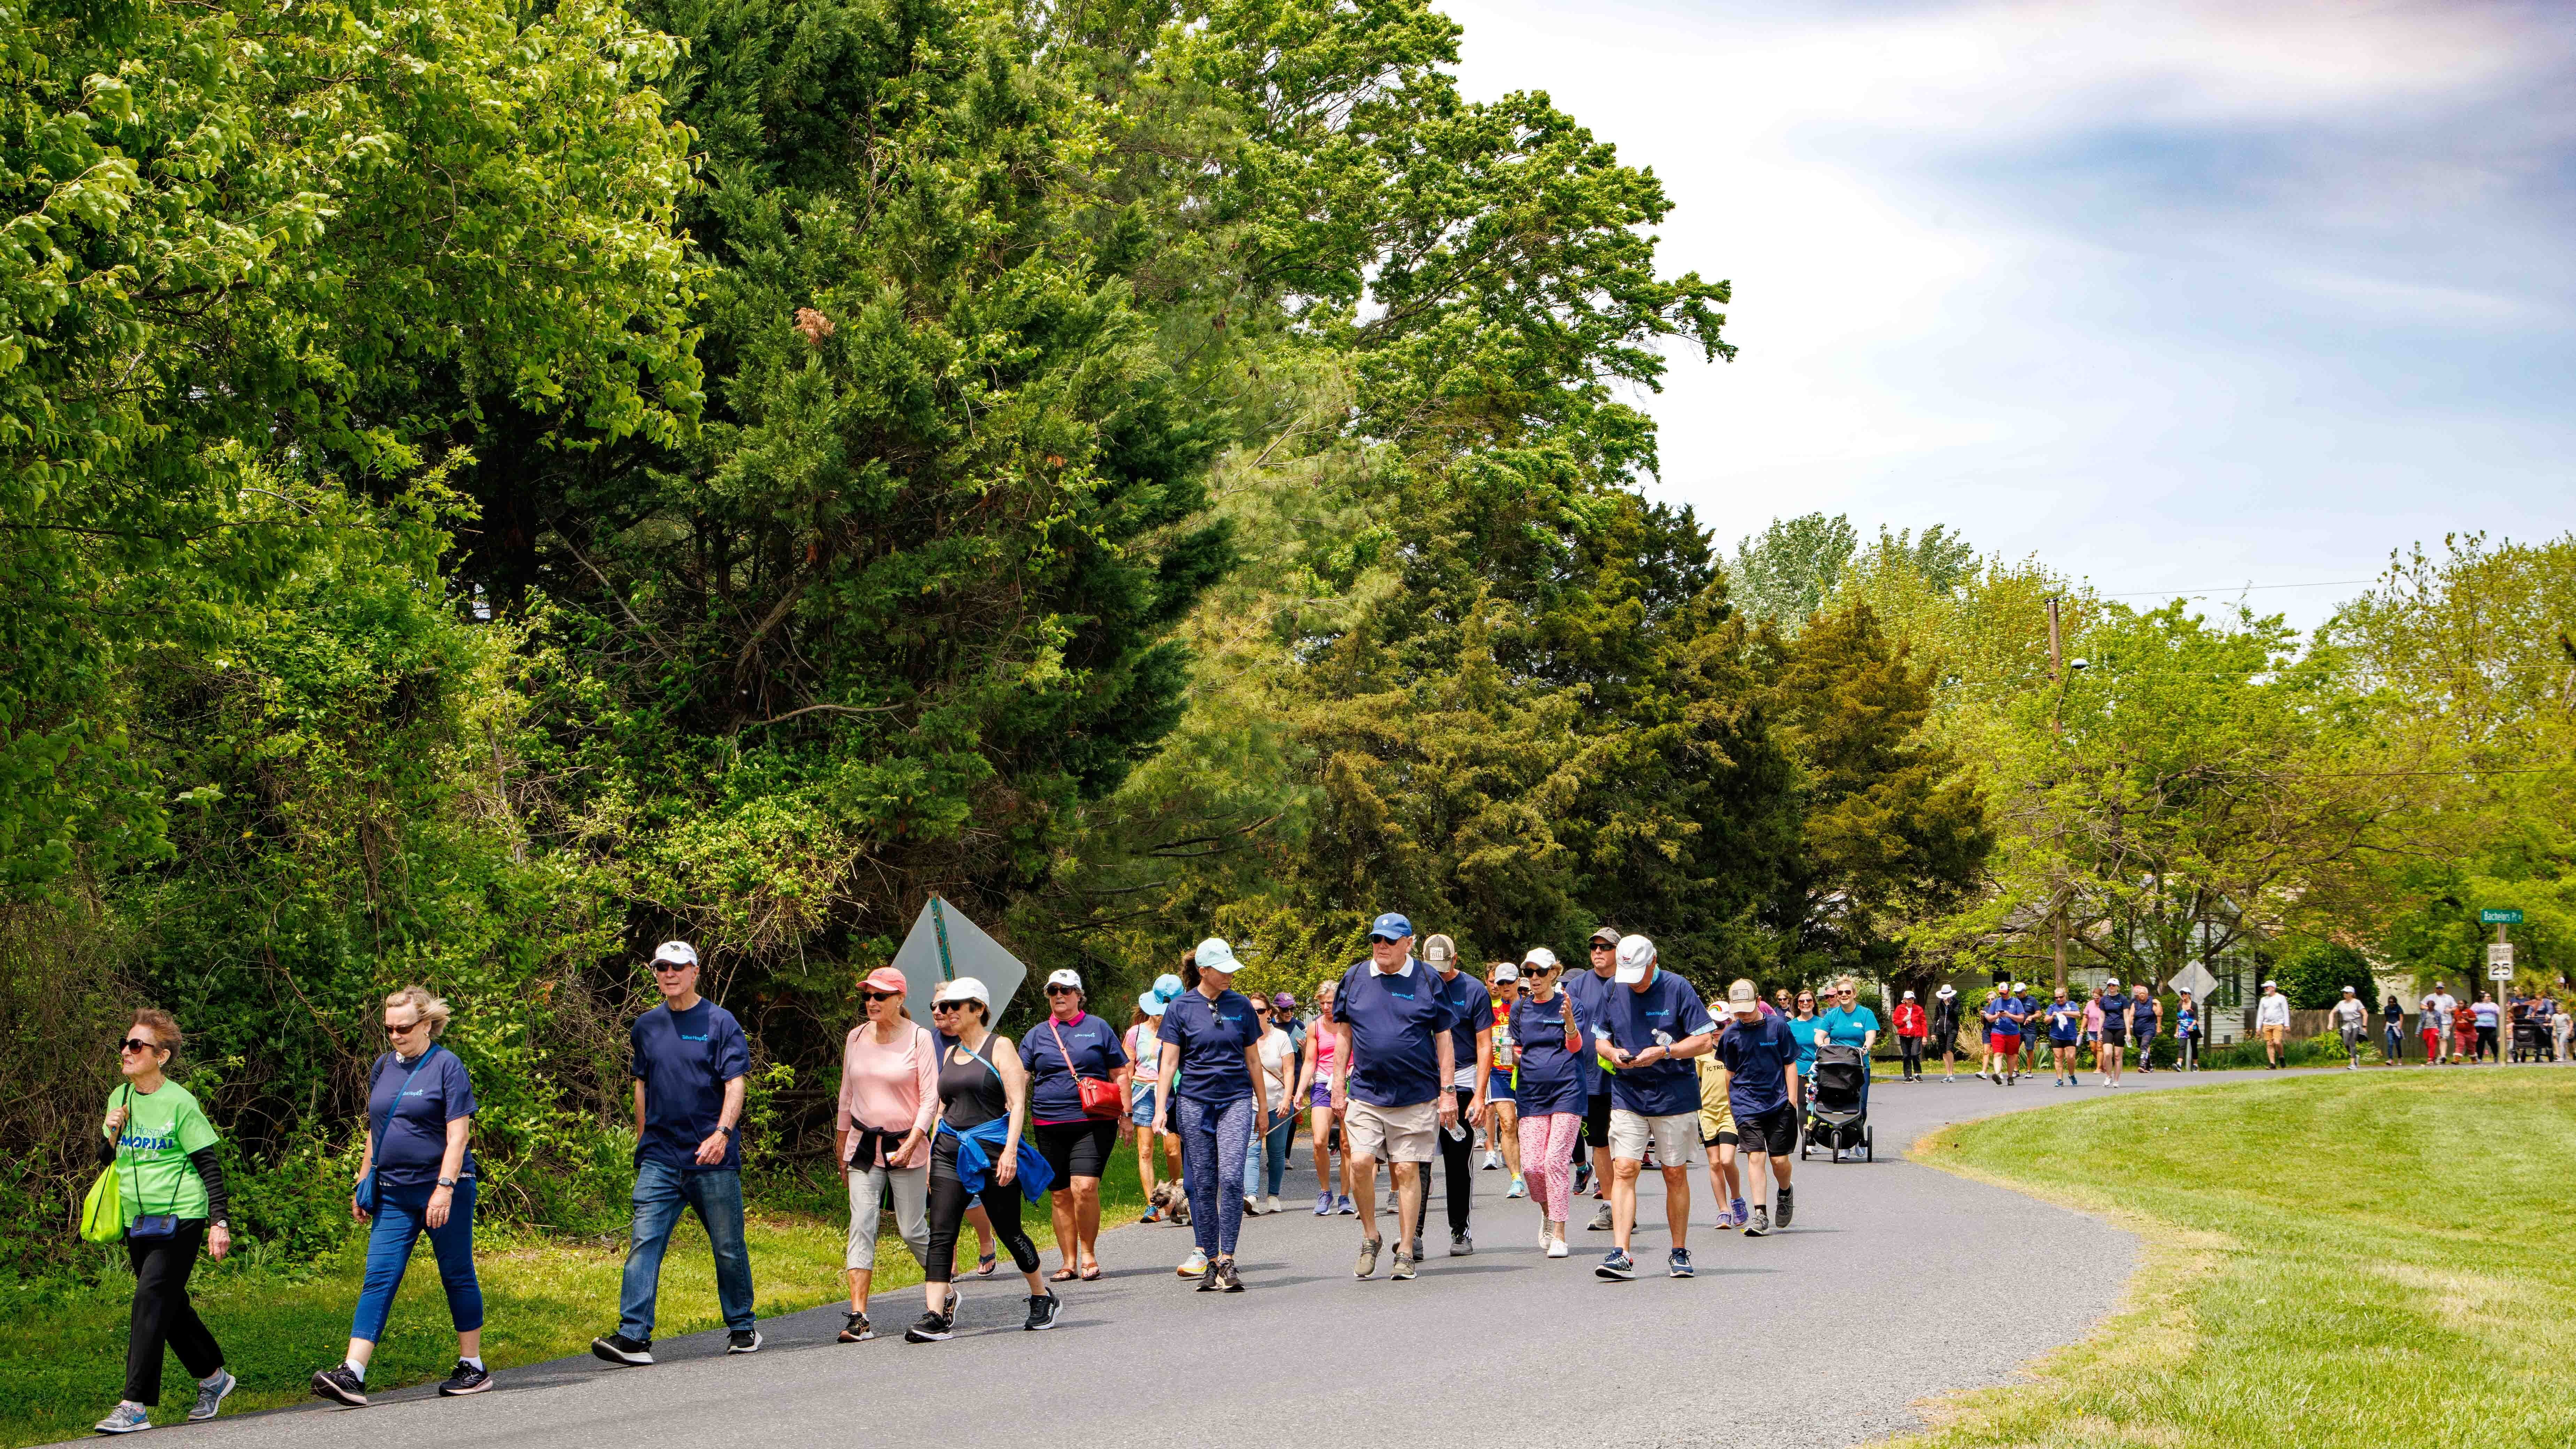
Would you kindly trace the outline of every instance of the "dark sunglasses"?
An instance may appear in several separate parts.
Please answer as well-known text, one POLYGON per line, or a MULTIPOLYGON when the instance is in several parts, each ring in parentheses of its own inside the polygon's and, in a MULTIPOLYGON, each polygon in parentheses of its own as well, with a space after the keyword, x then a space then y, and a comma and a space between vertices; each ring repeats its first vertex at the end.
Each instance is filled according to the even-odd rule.
POLYGON ((400 1026, 386 1024, 384 1028, 388 1036, 403 1036, 418 1028, 423 1023, 416 1021, 410 1024, 400 1026))
POLYGON ((867 991, 862 993, 862 998, 865 1003, 874 1003, 880 1001, 900 999, 903 993, 895 992, 867 991))
POLYGON ((126 1051, 157 1051, 161 1049, 159 1042, 138 1038, 129 1037, 120 1042, 120 1049, 126 1051))
POLYGON ((960 1003, 952 1001, 935 1003, 929 1008, 934 1014, 942 1012, 953 1011, 959 1009, 960 1003))
POLYGON ((1616 949, 1612 943, 1596 942, 1590 944, 1589 949, 1593 952, 1606 952, 1616 949))
POLYGON ((1372 934, 1368 939, 1371 945, 1396 944, 1400 938, 1391 938, 1376 934, 1372 934))
POLYGON ((694 963, 681 963, 656 961, 651 968, 655 974, 677 974, 694 968, 694 963))
POLYGON ((1079 988, 1059 985, 1045 988, 1045 994, 1051 996, 1061 994, 1075 994, 1079 988))

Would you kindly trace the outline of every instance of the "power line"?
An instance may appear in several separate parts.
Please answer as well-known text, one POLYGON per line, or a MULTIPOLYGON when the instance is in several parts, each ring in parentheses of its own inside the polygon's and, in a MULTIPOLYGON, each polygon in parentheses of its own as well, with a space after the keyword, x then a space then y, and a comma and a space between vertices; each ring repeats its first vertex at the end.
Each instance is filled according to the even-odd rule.
POLYGON ((2329 587, 2342 587, 2379 582, 2375 577, 2354 580, 2262 585, 2227 585, 2193 589, 2167 589, 2138 591, 2125 593, 2095 593, 2091 597, 2102 598, 2163 597, 2185 597, 2230 592, 2242 592, 2329 587))

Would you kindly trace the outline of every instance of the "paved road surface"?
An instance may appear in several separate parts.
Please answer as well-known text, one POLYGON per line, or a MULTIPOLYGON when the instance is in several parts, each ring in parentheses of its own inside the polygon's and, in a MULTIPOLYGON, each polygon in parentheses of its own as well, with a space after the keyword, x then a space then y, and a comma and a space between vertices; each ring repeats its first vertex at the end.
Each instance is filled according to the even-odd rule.
MULTIPOLYGON (((1016 1449, 1391 1442, 1413 1449, 1482 1449, 1532 1433, 1580 1437, 1585 1416, 1605 1416, 1628 1445, 1844 1446, 1915 1426, 1917 1398, 2006 1379, 2018 1365, 2083 1333, 2113 1306, 2135 1256, 2132 1238, 2095 1220, 1899 1160, 1909 1142, 1946 1122, 2106 1095, 2027 1081, 2008 1089, 1963 1077, 1957 1083, 1876 1083, 1872 1110, 1882 1157, 1875 1164, 1805 1164, 1796 1227, 1762 1240, 1710 1229, 1705 1176, 1695 1173, 1695 1280, 1600 1281, 1591 1271, 1609 1236, 1575 1229, 1573 1258, 1543 1260, 1529 1203, 1501 1200, 1505 1174, 1479 1173, 1475 1256, 1448 1260, 1436 1205, 1422 1275, 1410 1283, 1352 1280, 1355 1219, 1311 1217, 1312 1173, 1301 1141, 1288 1184, 1306 1186, 1305 1208, 1246 1221, 1238 1257, 1250 1291, 1239 1295, 1193 1293, 1172 1271, 1190 1245, 1185 1229, 1126 1227, 1102 1237, 1103 1280, 1058 1286, 1067 1303, 1058 1332, 1022 1333, 1025 1300, 1008 1274, 968 1283, 958 1338, 943 1345, 906 1345, 899 1328, 919 1312, 917 1289, 880 1296, 878 1341, 839 1346, 835 1307, 764 1322, 765 1351, 728 1359, 718 1333, 659 1342, 656 1367, 618 1370, 587 1357, 504 1371, 498 1392, 445 1402, 424 1386, 355 1412, 321 1404, 175 1430, 194 1441, 256 1449, 435 1444, 445 1449, 598 1446, 1014 1445, 1016 1449), (1973 1307, 1998 1261, 2060 1263, 2049 1293, 2018 1292, 2002 1321, 1973 1307)), ((1667 1246, 1659 1188, 1641 1206, 1640 1267, 1659 1274, 1667 1246)), ((2172 1087, 2186 1080, 2160 1072, 2120 1090, 2172 1087)), ((2196 1086, 2266 1074, 2212 1072, 2187 1079, 2196 1086)))

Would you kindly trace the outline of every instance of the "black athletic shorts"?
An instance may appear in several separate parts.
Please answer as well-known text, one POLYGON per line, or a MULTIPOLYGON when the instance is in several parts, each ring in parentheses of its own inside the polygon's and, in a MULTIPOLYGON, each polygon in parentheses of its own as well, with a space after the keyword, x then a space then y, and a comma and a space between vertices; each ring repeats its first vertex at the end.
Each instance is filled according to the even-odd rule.
POLYGON ((2109 1047, 2123 1047, 2127 1044, 2125 1030, 2106 1026, 2100 1035, 2098 1045, 2109 1047))
POLYGON ((1072 1123, 1038 1124, 1035 1128, 1036 1144, 1060 1185, 1069 1186, 1069 1177, 1100 1178, 1115 1148, 1118 1135, 1118 1123, 1107 1119, 1072 1123))
POLYGON ((1795 1106, 1785 1103, 1768 1111, 1748 1117, 1741 1114, 1737 1116, 1738 1133, 1746 1150, 1779 1157, 1791 1156, 1797 1151, 1798 1121, 1795 1106))
POLYGON ((1585 1140, 1587 1147, 1605 1149, 1610 1145, 1609 1133, 1612 1098, 1605 1092, 1588 1097, 1586 1116, 1585 1140))
POLYGON ((1703 1147, 1734 1146, 1740 1142, 1739 1133, 1729 1131, 1717 1133, 1714 1137, 1704 1139, 1703 1147))

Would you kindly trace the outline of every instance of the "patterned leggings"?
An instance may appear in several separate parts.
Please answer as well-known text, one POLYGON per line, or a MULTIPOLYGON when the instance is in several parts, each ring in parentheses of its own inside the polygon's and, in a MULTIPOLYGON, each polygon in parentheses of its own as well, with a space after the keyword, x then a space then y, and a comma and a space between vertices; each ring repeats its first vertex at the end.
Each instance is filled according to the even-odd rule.
POLYGON ((1555 1113, 1537 1116, 1523 1116, 1518 1123, 1524 1174, 1532 1185, 1532 1197, 1542 1205, 1547 1220, 1558 1223, 1567 1220, 1572 1186, 1572 1156, 1584 1130, 1584 1115, 1577 1113, 1555 1113))
POLYGON ((1247 1150, 1253 1133, 1254 1101, 1248 1095, 1217 1109, 1181 1096, 1173 1104, 1184 1156, 1184 1174, 1191 1210, 1191 1223, 1197 1246, 1212 1259, 1233 1254, 1241 1223, 1247 1150))

